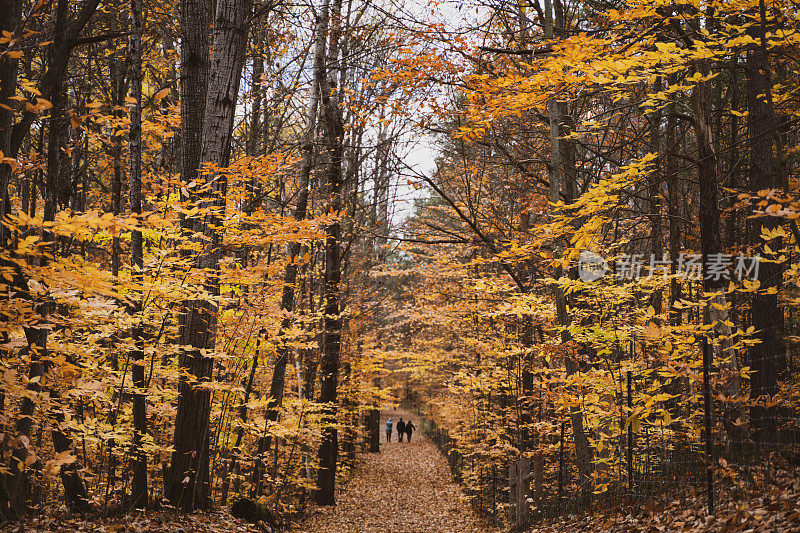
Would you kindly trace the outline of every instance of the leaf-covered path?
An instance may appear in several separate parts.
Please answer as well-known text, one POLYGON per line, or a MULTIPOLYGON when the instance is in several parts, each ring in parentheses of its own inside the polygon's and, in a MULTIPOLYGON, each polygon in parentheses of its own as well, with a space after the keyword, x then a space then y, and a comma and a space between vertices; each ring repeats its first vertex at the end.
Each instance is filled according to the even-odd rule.
POLYGON ((460 488, 452 480, 446 460, 436 448, 419 430, 420 418, 400 410, 383 412, 381 418, 381 454, 365 454, 364 462, 358 467, 352 479, 337 492, 337 503, 335 507, 318 509, 312 517, 304 523, 300 531, 307 533, 385 532, 390 533, 423 532, 488 532, 494 530, 480 521, 462 498, 460 488), (418 429, 410 442, 397 443, 397 433, 393 429, 392 442, 385 442, 385 422, 391 416, 395 426, 401 415, 405 421, 410 418, 418 429))

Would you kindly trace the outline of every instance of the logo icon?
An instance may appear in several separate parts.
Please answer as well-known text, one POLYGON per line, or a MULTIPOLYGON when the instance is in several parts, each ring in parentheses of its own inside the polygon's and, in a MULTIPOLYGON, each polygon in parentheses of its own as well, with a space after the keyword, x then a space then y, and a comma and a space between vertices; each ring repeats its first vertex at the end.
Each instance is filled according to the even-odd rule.
POLYGON ((581 280, 585 282, 591 282, 596 281, 604 277, 609 270, 608 264, 604 258, 595 252, 585 250, 580 253, 578 264, 578 273, 581 280))

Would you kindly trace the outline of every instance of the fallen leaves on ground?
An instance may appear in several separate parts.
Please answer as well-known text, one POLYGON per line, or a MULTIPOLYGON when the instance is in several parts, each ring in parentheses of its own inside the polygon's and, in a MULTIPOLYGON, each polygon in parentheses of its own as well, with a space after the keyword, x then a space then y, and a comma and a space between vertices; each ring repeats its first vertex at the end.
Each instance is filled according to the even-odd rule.
POLYGON ((72 516, 67 516, 62 518, 44 515, 27 519, 24 524, 7 524, 3 530, 12 533, 79 533, 86 532, 119 533, 235 533, 261 532, 266 531, 258 526, 250 524, 232 517, 226 509, 209 512, 190 514, 177 513, 173 511, 149 511, 145 514, 141 513, 103 518, 93 517, 85 519, 72 516))
POLYGON ((605 532, 609 533, 668 532, 698 533, 703 532, 730 533, 800 533, 800 494, 797 483, 786 484, 782 488, 772 487, 765 491, 763 496, 755 499, 735 501, 728 499, 721 502, 714 516, 707 514, 706 501, 704 497, 681 498, 635 514, 620 512, 615 513, 599 511, 592 515, 583 517, 569 517, 532 528, 529 533, 556 533, 605 532))
POLYGON ((384 430, 387 417, 392 416, 395 426, 401 416, 406 420, 411 419, 419 429, 419 418, 400 410, 381 413, 381 454, 365 454, 365 461, 356 469, 353 478, 337 492, 337 503, 335 507, 317 508, 300 529, 303 533, 419 532, 478 533, 490 532, 495 530, 479 520, 465 501, 458 485, 453 482, 446 460, 431 442, 417 430, 410 443, 396 441, 396 430, 392 435, 393 442, 386 443, 384 430))

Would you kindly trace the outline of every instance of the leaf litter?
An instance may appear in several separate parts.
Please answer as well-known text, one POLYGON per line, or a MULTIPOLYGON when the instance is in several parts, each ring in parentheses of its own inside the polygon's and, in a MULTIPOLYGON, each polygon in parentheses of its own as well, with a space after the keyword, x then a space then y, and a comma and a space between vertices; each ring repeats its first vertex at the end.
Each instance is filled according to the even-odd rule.
POLYGON ((410 442, 397 442, 397 432, 393 429, 392 442, 385 442, 385 423, 390 415, 393 419, 395 426, 400 417, 412 420, 419 430, 419 418, 404 411, 384 411, 381 416, 381 453, 364 454, 364 462, 358 466, 351 480, 337 490, 335 507, 314 507, 311 517, 296 531, 303 533, 409 532, 430 533, 489 533, 496 530, 478 518, 467 503, 459 486, 453 481, 446 460, 432 442, 416 430, 410 442))

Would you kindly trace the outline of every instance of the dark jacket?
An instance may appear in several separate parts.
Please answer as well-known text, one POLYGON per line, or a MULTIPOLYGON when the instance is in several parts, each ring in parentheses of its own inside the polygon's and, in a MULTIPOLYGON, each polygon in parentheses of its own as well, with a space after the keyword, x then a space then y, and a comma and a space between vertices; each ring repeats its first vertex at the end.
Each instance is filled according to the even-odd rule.
POLYGON ((406 434, 411 435, 416 428, 415 427, 411 421, 410 421, 405 424, 404 430, 406 434))
POLYGON ((400 433, 404 433, 406 425, 402 419, 397 423, 397 432, 400 433))

